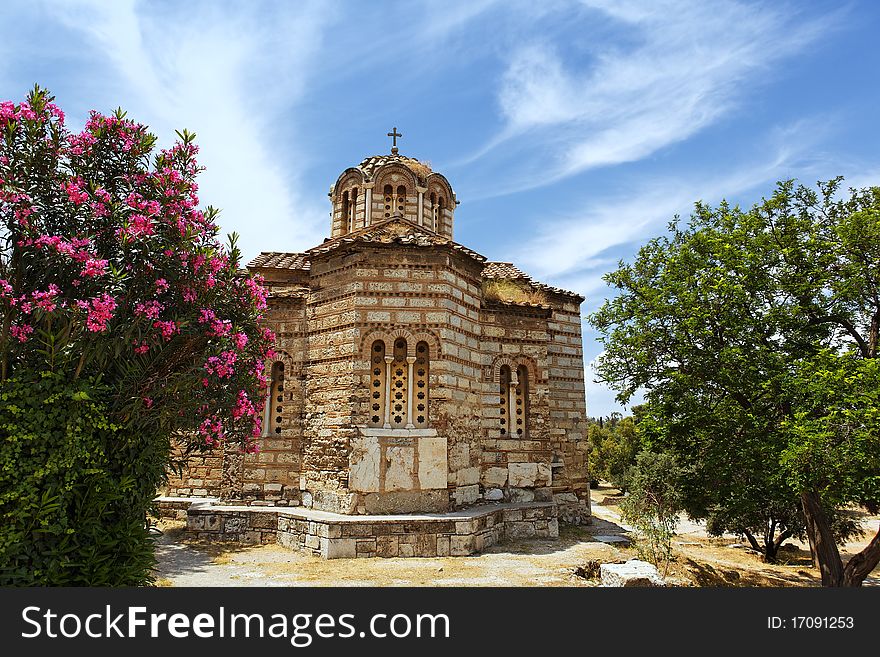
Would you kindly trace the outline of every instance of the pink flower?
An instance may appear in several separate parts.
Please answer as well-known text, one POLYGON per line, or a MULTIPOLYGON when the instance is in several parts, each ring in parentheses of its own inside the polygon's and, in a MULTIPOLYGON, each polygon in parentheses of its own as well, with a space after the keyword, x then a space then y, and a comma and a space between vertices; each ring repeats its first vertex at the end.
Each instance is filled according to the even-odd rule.
POLYGON ((89 258, 85 263, 84 267, 80 273, 80 276, 85 277, 94 277, 103 275, 106 271, 108 261, 103 259, 89 258))
POLYGON ((152 327, 159 329, 164 340, 168 341, 173 337, 175 333, 179 332, 179 329, 177 325, 174 321, 155 321, 152 327))
POLYGON ((246 334, 240 332, 233 334, 232 339, 237 349, 241 350, 245 347, 248 342, 248 338, 246 334))
POLYGON ((144 354, 148 352, 150 348, 149 344, 145 341, 140 342, 139 344, 137 340, 133 341, 133 345, 135 345, 134 350, 136 354, 140 355, 144 354))
POLYGON ((11 335, 21 343, 25 342, 30 334, 34 331, 33 327, 26 325, 11 325, 9 330, 11 335))
POLYGON ((163 293, 169 289, 169 285, 164 278, 160 278, 155 281, 156 290, 157 294, 163 293))
MULTIPOLYGON (((88 315, 86 320, 86 324, 89 331, 96 332, 102 332, 107 329, 107 323, 113 318, 113 312, 117 306, 116 302, 108 293, 104 293, 98 298, 92 299, 88 305, 88 315)), ((78 300, 77 305, 81 304, 78 300)))
POLYGON ((143 302, 136 304, 134 311, 135 314, 150 319, 157 319, 164 308, 162 304, 155 300, 152 300, 147 302, 143 302))

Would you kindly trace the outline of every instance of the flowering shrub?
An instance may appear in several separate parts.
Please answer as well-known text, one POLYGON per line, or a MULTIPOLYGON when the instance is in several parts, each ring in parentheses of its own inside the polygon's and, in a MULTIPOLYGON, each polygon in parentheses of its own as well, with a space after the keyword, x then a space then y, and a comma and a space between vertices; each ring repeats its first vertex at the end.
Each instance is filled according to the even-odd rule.
POLYGON ((24 370, 50 371, 72 376, 99 375, 117 391, 111 411, 142 427, 161 427, 165 437, 174 435, 209 444, 226 441, 251 451, 260 432, 265 363, 273 337, 256 325, 266 304, 266 293, 259 280, 239 272, 239 253, 233 241, 227 250, 217 241, 216 210, 199 210, 197 147, 186 130, 172 147, 152 155, 156 138, 119 110, 108 117, 93 111, 82 133, 72 134, 64 125, 64 115, 46 91, 36 88, 23 103, 2 102, 0 113, 0 381, 24 370))
MULTIPOLYGON (((46 91, 36 87, 22 103, 0 102, 0 413, 13 410, 2 390, 17 390, 44 375, 88 387, 123 441, 104 441, 103 467, 133 485, 126 498, 138 513, 145 512, 168 467, 171 441, 182 441, 192 450, 225 444, 226 448, 254 451, 259 436, 265 386, 264 368, 274 336, 258 324, 266 304, 266 292, 259 279, 242 272, 234 234, 227 248, 218 241, 217 210, 199 208, 197 149, 193 135, 183 130, 172 147, 154 152, 156 138, 120 110, 108 116, 93 112, 80 134, 66 128, 64 114, 46 91)), ((22 467, 13 448, 18 424, 1 427, 0 468, 22 467)), ((0 515, 16 507, 14 499, 0 499, 0 515)))

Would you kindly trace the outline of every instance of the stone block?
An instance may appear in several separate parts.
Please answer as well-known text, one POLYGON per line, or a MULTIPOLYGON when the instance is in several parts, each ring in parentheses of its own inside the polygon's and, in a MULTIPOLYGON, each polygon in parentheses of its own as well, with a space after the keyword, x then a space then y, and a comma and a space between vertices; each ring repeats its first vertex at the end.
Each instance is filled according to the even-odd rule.
POLYGON ((536 486, 550 486, 552 482, 552 469, 548 463, 537 463, 536 486))
POLYGON ((376 556, 381 557, 398 557, 398 537, 393 535, 385 535, 376 537, 376 556))
POLYGON ((413 475, 415 448, 406 446, 388 446, 386 452, 385 491, 408 491, 416 488, 413 475))
POLYGON ((358 436, 351 439, 351 451, 349 459, 350 464, 349 479, 349 488, 354 491, 365 492, 378 492, 380 488, 380 446, 378 437, 372 436, 358 436))
POLYGON ((482 474, 482 482, 485 487, 503 487, 508 481, 508 467, 488 467, 482 474))
POLYGON ((437 536, 437 557, 450 556, 450 536, 437 536))
POLYGON ((609 587, 662 587, 666 584, 654 565, 637 559, 632 559, 622 564, 600 564, 601 585, 609 587))
POLYGON ((423 490, 434 489, 445 489, 447 485, 447 445, 445 437, 433 436, 435 437, 420 437, 418 441, 418 455, 419 459, 418 474, 418 480, 419 488, 423 490))
POLYGON ((485 491, 484 498, 488 501, 499 501, 503 500, 504 496, 503 491, 499 488, 492 488, 485 491))
POLYGON ((511 502, 520 503, 526 503, 534 501, 535 497, 535 491, 518 488, 511 488, 509 491, 509 498, 511 502))
POLYGON ((462 469, 457 472, 457 486, 471 485, 479 483, 480 477, 480 470, 476 467, 472 467, 468 468, 462 469))
POLYGON ((322 556, 327 559, 346 558, 354 558, 356 555, 356 540, 352 538, 337 538, 335 539, 329 539, 325 542, 322 542, 322 556))
POLYGON ((479 485, 471 485, 469 486, 459 486, 455 489, 454 496, 456 506, 461 506, 473 503, 479 499, 479 485))
POLYGON ((450 537, 450 556, 466 556, 472 554, 475 550, 475 539, 473 535, 461 536, 455 536, 450 537))
POLYGON ((510 463, 508 466, 510 487, 530 487, 535 487, 538 474, 538 464, 534 463, 510 463))

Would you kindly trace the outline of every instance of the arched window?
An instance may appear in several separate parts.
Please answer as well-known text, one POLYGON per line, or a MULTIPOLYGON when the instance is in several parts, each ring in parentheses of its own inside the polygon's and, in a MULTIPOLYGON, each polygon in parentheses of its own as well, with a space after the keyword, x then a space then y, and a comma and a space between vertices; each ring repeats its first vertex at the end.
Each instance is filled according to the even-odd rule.
POLYGON ((414 365, 414 383, 415 399, 413 403, 413 423, 416 428, 428 428, 428 399, 429 381, 430 351, 427 342, 422 341, 417 343, 416 350, 416 359, 414 365))
POLYGON ((500 422, 500 435, 507 436, 510 431, 510 421, 511 413, 510 398, 511 370, 508 365, 503 365, 500 370, 499 380, 500 382, 499 390, 500 422))
POLYGON ((429 420, 429 396, 430 350, 428 342, 420 341, 416 344, 415 356, 409 356, 407 340, 399 336, 388 348, 383 340, 377 340, 372 343, 370 352, 369 407, 368 426, 401 429, 427 428, 429 420))
POLYGON ((385 395, 386 381, 385 342, 378 340, 372 343, 370 355, 371 372, 370 381, 370 419, 368 425, 376 427, 383 426, 385 419, 385 395))
POLYGON ((517 369, 517 383, 515 391, 515 406, 514 417, 515 419, 513 427, 518 437, 528 437, 529 399, 529 389, 528 370, 525 365, 520 365, 517 369))
POLYGON ((434 231, 438 233, 441 229, 443 218, 444 203, 444 199, 442 196, 438 196, 436 208, 434 216, 435 216, 434 223, 434 231))
POLYGON ((406 189, 403 185, 397 187, 396 204, 396 210, 400 212, 401 214, 405 214, 406 202, 406 189))
POLYGON ((436 232, 436 195, 433 191, 430 196, 431 223, 431 229, 436 232))
POLYGON ((393 359, 390 370, 390 424, 392 428, 405 428, 408 423, 407 409, 408 403, 408 382, 407 344, 405 339, 399 338, 394 342, 393 351, 393 359))
POLYGON ((342 209, 341 214, 342 232, 347 233, 350 229, 348 224, 350 216, 350 208, 349 195, 348 191, 344 191, 342 197, 342 209))
POLYGON ((283 409, 284 373, 284 363, 279 361, 274 363, 271 370, 271 374, 269 390, 265 411, 265 420, 264 424, 267 428, 267 435, 279 434, 282 433, 283 423, 283 409))
POLYGON ((355 231, 356 225, 355 226, 357 210, 358 190, 356 187, 352 189, 350 214, 347 219, 348 223, 348 227, 347 232, 355 231))
POLYGON ((384 186, 383 192, 384 194, 384 217, 389 218, 391 215, 393 199, 393 187, 389 184, 384 186))

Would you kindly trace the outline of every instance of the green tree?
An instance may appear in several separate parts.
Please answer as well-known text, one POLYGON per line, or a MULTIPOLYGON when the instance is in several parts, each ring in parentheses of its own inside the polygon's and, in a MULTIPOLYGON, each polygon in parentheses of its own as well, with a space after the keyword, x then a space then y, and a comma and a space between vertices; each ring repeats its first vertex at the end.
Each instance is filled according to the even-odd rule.
POLYGON ((630 466, 627 476, 629 487, 628 495, 621 504, 622 518, 638 531, 636 545, 640 556, 661 569, 665 577, 672 557, 671 539, 674 535, 682 505, 682 494, 678 484, 686 478, 686 473, 670 454, 642 451, 636 456, 634 465, 630 466))
POLYGON ((853 531, 839 511, 850 503, 872 508, 880 501, 876 467, 879 450, 875 397, 855 383, 872 381, 880 319, 880 189, 853 190, 842 196, 839 178, 814 190, 788 182, 780 183, 772 196, 747 211, 722 203, 717 209, 698 203, 686 228, 674 220, 667 235, 649 241, 632 264, 623 264, 605 279, 620 292, 590 317, 606 348, 598 370, 600 379, 616 387, 622 402, 644 388, 647 420, 639 424, 649 448, 674 453, 694 474, 684 494, 688 513, 710 519, 710 529, 762 534, 765 554, 770 558, 785 537, 806 532, 826 586, 858 585, 880 560, 880 535, 844 567, 836 543, 853 531), (810 461, 819 457, 820 445, 836 458, 810 461))

